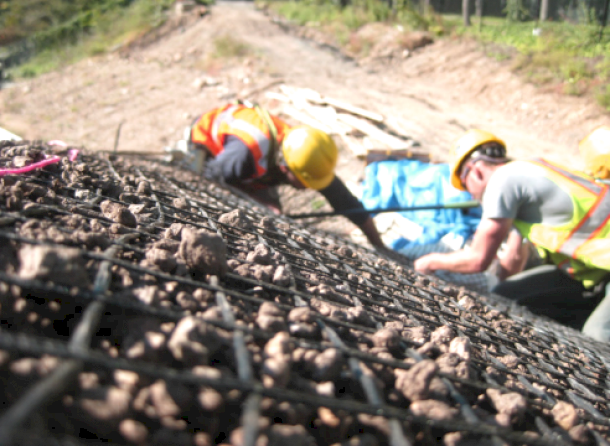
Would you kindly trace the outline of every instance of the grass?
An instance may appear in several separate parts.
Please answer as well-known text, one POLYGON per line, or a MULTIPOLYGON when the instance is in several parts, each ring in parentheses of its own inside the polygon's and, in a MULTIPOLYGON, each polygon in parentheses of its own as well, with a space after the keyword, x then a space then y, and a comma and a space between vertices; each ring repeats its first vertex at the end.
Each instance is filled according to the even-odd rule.
POLYGON ((23 64, 7 71, 14 77, 34 77, 44 73, 59 69, 87 57, 105 54, 111 50, 134 40, 162 23, 162 10, 170 4, 170 0, 141 0, 133 3, 129 8, 111 10, 95 16, 95 29, 86 33, 81 33, 79 37, 70 42, 58 42, 54 45, 50 45, 23 64))
POLYGON ((241 59, 250 56, 254 54, 252 47, 241 40, 234 37, 228 34, 215 38, 214 42, 214 51, 213 56, 220 59, 231 58, 241 59))
MULTIPOLYGON (((242 40, 235 37, 229 34, 224 34, 216 37, 213 41, 213 50, 204 57, 195 63, 192 67, 205 71, 211 75, 215 75, 219 74, 225 65, 226 61, 231 60, 240 60, 252 57, 257 57, 258 55, 254 48, 242 40)), ((269 71, 273 71, 272 67, 268 67, 269 71)))
POLYGON ((609 97, 610 67, 610 30, 606 30, 600 40, 600 29, 598 25, 551 22, 538 23, 534 21, 517 23, 497 18, 484 18, 481 28, 475 23, 472 27, 466 28, 461 25, 461 17, 447 16, 446 22, 452 34, 478 40, 484 48, 493 48, 487 54, 494 57, 494 50, 508 47, 508 51, 497 51, 497 60, 509 60, 513 71, 523 76, 529 81, 539 86, 558 86, 557 90, 569 95, 582 96, 589 95, 608 111, 610 111, 609 97))
POLYGON ((377 22, 385 22, 400 25, 407 31, 414 30, 425 30, 436 34, 443 33, 443 24, 439 17, 435 15, 424 16, 418 10, 410 5, 410 0, 398 0, 397 4, 402 2, 405 6, 393 12, 387 2, 376 0, 352 0, 350 5, 341 8, 337 7, 336 2, 326 2, 322 0, 303 0, 298 2, 286 1, 258 2, 258 6, 262 8, 268 8, 290 21, 300 26, 316 28, 327 35, 331 36, 335 43, 346 50, 351 56, 367 57, 376 43, 375 37, 357 35, 357 31, 366 24, 377 22))
POLYGON ((265 5, 287 19, 301 26, 315 26, 334 36, 336 41, 348 51, 366 55, 368 49, 374 42, 360 40, 353 34, 364 24, 379 21, 402 25, 407 30, 426 30, 439 37, 476 39, 481 44, 481 48, 488 57, 509 63, 512 70, 537 86, 546 87, 570 95, 590 97, 610 112, 610 28, 600 37, 600 26, 591 23, 581 25, 563 22, 549 22, 539 23, 535 21, 516 22, 501 18, 484 17, 481 22, 474 16, 470 27, 462 26, 462 16, 433 14, 424 15, 407 0, 404 7, 393 13, 388 9, 385 2, 373 2, 369 0, 354 0, 353 4, 342 9, 331 3, 324 3, 320 0, 304 0, 299 2, 289 1, 275 1, 265 5))

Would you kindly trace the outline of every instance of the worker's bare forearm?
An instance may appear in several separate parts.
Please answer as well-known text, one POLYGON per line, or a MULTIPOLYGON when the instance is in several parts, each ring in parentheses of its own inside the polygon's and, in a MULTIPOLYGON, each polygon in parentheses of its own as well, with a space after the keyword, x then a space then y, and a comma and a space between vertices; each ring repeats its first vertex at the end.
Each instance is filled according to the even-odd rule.
POLYGON ((509 277, 522 271, 526 264, 529 257, 529 243, 523 243, 521 238, 513 240, 509 236, 506 252, 500 260, 500 269, 498 273, 498 277, 500 280, 504 280, 509 277))
POLYGON ((451 253, 434 253, 426 255, 415 261, 415 269, 420 272, 425 273, 431 273, 438 270, 442 270, 466 274, 482 272, 490 265, 484 257, 477 256, 474 252, 469 249, 465 249, 451 253))
POLYGON ((427 274, 439 270, 444 270, 453 272, 470 274, 485 271, 494 259, 498 248, 501 242, 506 236, 512 224, 512 220, 508 219, 483 219, 474 235, 472 243, 470 247, 455 252, 444 254, 437 253, 428 255, 416 260, 414 264, 416 270, 422 273, 427 274))
POLYGON ((369 241, 374 247, 379 248, 385 248, 385 246, 378 231, 372 218, 368 217, 367 219, 360 227, 363 232, 369 241))

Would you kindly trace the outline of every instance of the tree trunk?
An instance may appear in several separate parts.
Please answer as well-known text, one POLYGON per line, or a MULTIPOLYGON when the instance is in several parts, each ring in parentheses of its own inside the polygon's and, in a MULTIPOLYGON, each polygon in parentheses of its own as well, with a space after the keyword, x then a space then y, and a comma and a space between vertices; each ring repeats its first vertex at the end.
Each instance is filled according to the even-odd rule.
POLYGON ((539 18, 540 22, 543 22, 547 20, 548 16, 548 14, 549 0, 540 0, 540 13, 539 18))
POLYGON ((428 16, 430 13, 430 4, 431 0, 423 0, 423 12, 424 16, 428 16))
POLYGON ((599 42, 603 41, 602 40, 604 31, 607 24, 610 6, 610 0, 606 0, 601 20, 601 24, 599 36, 599 42))
POLYGON ((610 8, 610 0, 606 0, 606 1, 602 15, 601 22, 602 27, 604 27, 607 25, 609 12, 610 8))
POLYGON ((484 4, 484 0, 475 0, 475 10, 478 21, 478 27, 479 33, 482 29, 483 22, 484 4))
POLYGON ((468 0, 462 0, 462 7, 463 25, 467 27, 471 26, 470 15, 470 1, 468 0))
POLYGON ((483 14, 483 6, 484 0, 475 0, 475 11, 476 15, 479 19, 480 20, 482 18, 483 14))

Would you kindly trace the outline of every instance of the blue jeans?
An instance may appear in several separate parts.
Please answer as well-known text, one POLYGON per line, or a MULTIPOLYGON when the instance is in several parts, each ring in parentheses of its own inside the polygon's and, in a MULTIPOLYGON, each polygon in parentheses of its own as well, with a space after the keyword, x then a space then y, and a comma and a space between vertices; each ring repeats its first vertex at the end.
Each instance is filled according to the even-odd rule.
POLYGON ((554 265, 542 265, 524 271, 511 277, 495 286, 491 291, 510 299, 528 308, 532 313, 549 317, 563 324, 582 331, 586 335, 601 341, 610 341, 610 284, 604 289, 593 291, 584 288, 581 282, 569 277, 554 265))

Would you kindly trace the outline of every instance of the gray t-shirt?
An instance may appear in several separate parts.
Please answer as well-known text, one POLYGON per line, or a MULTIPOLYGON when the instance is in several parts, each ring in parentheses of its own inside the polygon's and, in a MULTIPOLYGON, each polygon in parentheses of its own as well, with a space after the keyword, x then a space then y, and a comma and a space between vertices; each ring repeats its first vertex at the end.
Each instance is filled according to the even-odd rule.
POLYGON ((482 201, 482 218, 507 218, 516 219, 530 223, 540 223, 552 226, 557 226, 567 223, 571 220, 574 209, 570 194, 545 176, 545 169, 540 166, 524 161, 513 161, 498 168, 492 175, 487 185, 482 201))

